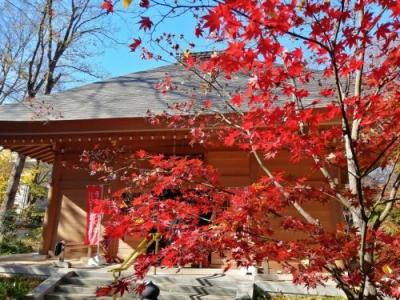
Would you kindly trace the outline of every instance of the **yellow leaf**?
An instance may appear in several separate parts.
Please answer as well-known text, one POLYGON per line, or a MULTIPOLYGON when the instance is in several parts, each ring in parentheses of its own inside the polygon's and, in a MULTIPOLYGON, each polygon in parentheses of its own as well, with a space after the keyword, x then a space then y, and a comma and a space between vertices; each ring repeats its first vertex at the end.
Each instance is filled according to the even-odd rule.
POLYGON ((131 3, 133 1, 131 0, 123 0, 122 4, 123 4, 124 9, 127 9, 131 3))
POLYGON ((309 259, 304 259, 302 260, 301 261, 302 265, 307 266, 309 266, 310 262, 309 259))
POLYGON ((144 223, 144 219, 140 218, 139 218, 135 220, 135 223, 138 224, 143 224, 144 223))
POLYGON ((382 268, 382 269, 385 274, 389 274, 393 273, 393 271, 390 267, 389 265, 385 264, 382 268))
POLYGON ((186 60, 188 58, 190 54, 190 50, 186 49, 183 53, 183 56, 186 60))

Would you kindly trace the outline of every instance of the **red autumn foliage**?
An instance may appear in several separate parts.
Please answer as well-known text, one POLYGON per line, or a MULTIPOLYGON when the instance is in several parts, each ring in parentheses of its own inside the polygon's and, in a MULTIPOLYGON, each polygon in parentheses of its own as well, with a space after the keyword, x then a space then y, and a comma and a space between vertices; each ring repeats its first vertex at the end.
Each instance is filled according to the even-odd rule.
POLYGON ((130 50, 133 52, 139 47, 141 43, 141 39, 140 38, 138 39, 134 39, 132 43, 129 46, 130 50))
POLYGON ((139 29, 143 29, 145 31, 150 30, 153 24, 153 23, 149 17, 141 17, 141 20, 139 22, 140 26, 139 29))
MULTIPOLYGON (((105 226, 107 237, 119 238, 127 234, 149 236, 156 231, 163 236, 164 247, 158 254, 141 255, 135 265, 135 280, 143 278, 151 265, 182 266, 190 263, 206 265, 209 252, 221 253, 228 269, 234 263, 239 266, 257 265, 267 259, 279 262, 293 277, 293 282, 313 287, 332 278, 349 299, 380 299, 385 296, 399 298, 400 258, 400 233, 387 230, 385 225, 399 204, 398 190, 400 186, 399 162, 400 104, 400 51, 398 45, 400 30, 400 7, 398 1, 369 0, 329 1, 210 1, 211 5, 206 5, 200 0, 189 2, 178 0, 168 6, 175 14, 192 13, 197 22, 193 30, 197 39, 206 36, 225 49, 196 62, 188 55, 178 62, 188 70, 199 74, 205 85, 199 87, 199 94, 187 96, 201 100, 175 105, 174 109, 185 113, 185 117, 174 114, 152 117, 153 124, 164 124, 177 129, 191 128, 192 143, 215 143, 247 152, 259 165, 263 175, 246 187, 224 187, 219 183, 217 171, 197 158, 156 155, 141 151, 125 156, 122 169, 114 169, 111 163, 117 160, 119 152, 112 147, 107 151, 96 149, 85 156, 93 172, 104 174, 106 179, 121 181, 126 187, 109 199, 108 216, 105 226), (336 229, 329 230, 306 208, 316 204, 325 205, 333 203, 341 207, 344 215, 337 218, 336 229), (303 178, 295 177, 284 169, 273 172, 270 165, 283 152, 289 157, 287 164, 296 164, 307 169, 303 178), (221 82, 228 82, 236 76, 248 76, 247 85, 228 94, 221 82), (208 94, 212 90, 223 98, 227 112, 215 110, 208 94), (275 232, 283 229, 292 233, 293 240, 278 240, 275 232), (315 173, 322 179, 316 185, 313 181, 315 173)), ((173 33, 165 33, 153 41, 166 52, 179 59, 179 49, 185 49, 184 40, 173 33)), ((165 81, 157 84, 163 94, 179 88, 168 74, 165 81)), ((152 28, 153 20, 141 16, 140 27, 145 31, 152 28)), ((121 291, 126 291, 125 281, 116 284, 121 291)), ((156 2, 153 7, 159 8, 166 4, 156 2)), ((145 10, 151 6, 141 5, 145 10)))
POLYGON ((105 10, 108 13, 113 13, 114 11, 114 6, 112 0, 104 0, 101 6, 101 8, 105 10))
POLYGON ((144 8, 148 8, 150 4, 150 1, 148 0, 141 0, 139 6, 144 8))

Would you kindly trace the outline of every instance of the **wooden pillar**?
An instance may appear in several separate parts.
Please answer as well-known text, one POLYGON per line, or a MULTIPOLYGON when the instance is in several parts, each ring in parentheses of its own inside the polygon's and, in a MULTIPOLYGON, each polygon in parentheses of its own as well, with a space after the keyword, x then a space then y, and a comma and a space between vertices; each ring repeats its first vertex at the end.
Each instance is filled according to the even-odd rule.
POLYGON ((49 188, 48 197, 48 205, 43 225, 43 239, 42 246, 39 252, 42 254, 48 254, 49 250, 53 250, 54 246, 56 242, 57 233, 62 197, 60 186, 62 174, 61 154, 56 154, 53 166, 51 183, 49 188))

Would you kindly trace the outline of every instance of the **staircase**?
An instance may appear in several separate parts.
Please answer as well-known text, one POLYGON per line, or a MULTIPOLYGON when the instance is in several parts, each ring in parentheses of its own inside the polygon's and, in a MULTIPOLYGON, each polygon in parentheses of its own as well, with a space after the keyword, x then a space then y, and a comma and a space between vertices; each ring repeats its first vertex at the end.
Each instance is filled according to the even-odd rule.
MULTIPOLYGON (((237 276, 221 274, 205 275, 196 275, 175 274, 171 275, 153 275, 146 278, 147 281, 153 281, 160 289, 160 293, 159 300, 221 300, 250 299, 248 293, 252 286, 252 280, 245 276, 237 276)), ((45 300, 94 299, 112 299, 112 297, 102 297, 96 298, 95 295, 96 288, 109 283, 112 275, 110 273, 102 271, 76 271, 76 275, 71 277, 66 277, 57 285, 53 291, 45 296, 45 300)), ((135 299, 134 294, 128 294, 123 297, 118 297, 118 299, 135 299)))

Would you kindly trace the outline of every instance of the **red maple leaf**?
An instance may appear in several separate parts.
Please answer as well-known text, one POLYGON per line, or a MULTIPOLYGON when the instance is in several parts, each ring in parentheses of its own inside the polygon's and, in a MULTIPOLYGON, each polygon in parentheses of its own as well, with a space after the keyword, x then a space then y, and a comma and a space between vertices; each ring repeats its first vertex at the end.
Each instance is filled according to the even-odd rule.
POLYGON ((400 296, 400 285, 392 287, 391 291, 391 295, 394 297, 395 297, 399 298, 400 296))
POLYGON ((391 9, 394 16, 396 16, 400 15, 400 3, 397 1, 392 1, 394 2, 390 5, 390 9, 391 9))
POLYGON ((141 39, 140 38, 138 39, 134 39, 134 41, 129 45, 129 49, 130 48, 132 52, 136 50, 137 48, 141 43, 141 39))
POLYGON ((300 59, 301 59, 303 55, 302 50, 301 48, 297 48, 292 52, 294 53, 292 53, 295 58, 300 59))
POLYGON ((96 297, 109 296, 111 293, 113 289, 113 287, 109 286, 105 286, 107 287, 101 287, 96 290, 96 297))
POLYGON ((381 38, 385 38, 388 33, 390 32, 389 28, 389 24, 382 24, 384 25, 379 26, 376 32, 376 35, 378 39, 381 38))
POLYGON ((232 104, 237 105, 235 106, 240 106, 242 102, 242 99, 240 95, 238 94, 237 94, 233 96, 231 100, 232 104))
POLYGON ((137 157, 141 159, 142 159, 146 156, 146 152, 143 150, 138 150, 136 153, 137 157))
POLYGON ((141 20, 138 22, 140 25, 139 29, 143 29, 145 31, 150 30, 153 24, 153 23, 150 19, 149 17, 141 17, 141 20))
POLYGON ((203 30, 202 28, 198 26, 197 28, 196 26, 195 33, 196 37, 201 37, 203 34, 203 30))
POLYGON ((105 10, 108 13, 106 14, 110 13, 113 13, 114 9, 114 7, 112 1, 113 0, 104 0, 101 6, 101 8, 105 10))
POLYGON ((211 108, 212 104, 212 101, 208 99, 204 101, 203 104, 204 108, 208 109, 211 108))
POLYGON ((320 96, 321 95, 325 97, 331 97, 335 94, 335 90, 330 88, 328 88, 320 90, 319 94, 320 92, 320 96))
POLYGON ((231 146, 235 143, 236 139, 236 138, 239 134, 239 132, 235 131, 230 132, 227 136, 226 136, 224 141, 225 145, 230 146, 231 146))
POLYGON ((148 8, 150 3, 149 0, 141 0, 140 4, 139 5, 139 6, 144 8, 148 8))
POLYGON ((213 11, 212 11, 207 15, 202 18, 207 22, 205 22, 204 27, 205 27, 209 28, 210 32, 211 32, 215 31, 219 29, 221 24, 219 14, 213 11))
POLYGON ((146 286, 146 284, 145 283, 141 283, 141 284, 136 285, 135 289, 134 289, 136 293, 140 295, 141 294, 142 294, 146 286))
POLYGON ((122 297, 126 291, 127 292, 129 290, 129 286, 130 284, 129 280, 127 280, 123 279, 118 281, 114 284, 115 288, 115 294, 120 294, 121 296, 122 297))

